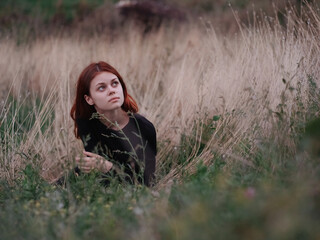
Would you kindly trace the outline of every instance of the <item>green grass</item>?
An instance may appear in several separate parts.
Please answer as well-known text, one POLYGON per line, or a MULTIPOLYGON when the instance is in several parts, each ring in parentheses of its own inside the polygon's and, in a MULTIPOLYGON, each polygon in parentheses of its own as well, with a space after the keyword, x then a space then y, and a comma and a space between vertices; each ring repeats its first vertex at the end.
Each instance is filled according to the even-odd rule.
MULTIPOLYGON (((23 24, 34 24, 34 20, 39 25, 56 23, 68 25, 94 12, 94 10, 100 7, 104 4, 114 4, 118 2, 118 0, 50 0, 45 1, 37 0, 2 0, 0 3, 0 24, 5 28, 17 25, 27 27, 23 24)), ((167 3, 184 9, 189 12, 204 13, 210 14, 215 13, 222 14, 230 11, 229 7, 232 6, 233 9, 241 11, 249 9, 252 10, 252 2, 247 0, 242 0, 220 1, 216 2, 208 0, 176 0, 172 1, 167 1, 167 3)), ((256 10, 261 8, 270 12, 270 4, 266 4, 263 0, 255 1, 256 10)), ((279 1, 280 8, 283 9, 285 1, 279 1)), ((301 3, 293 2, 293 4, 299 5, 301 3)))
POLYGON ((277 169, 278 173, 266 173, 238 165, 227 167, 224 160, 217 157, 209 168, 199 163, 195 174, 184 176, 182 184, 174 183, 168 196, 163 190, 156 194, 143 186, 122 186, 114 184, 107 188, 101 187, 94 173, 78 177, 70 176, 65 187, 50 185, 40 178, 37 170, 28 165, 12 187, 5 182, 0 183, 1 195, 0 201, 1 213, 0 221, 1 225, 0 238, 5 239, 15 238, 34 239, 42 238, 51 239, 83 239, 107 237, 111 239, 135 239, 141 234, 148 239, 148 232, 144 232, 146 227, 153 234, 163 239, 209 239, 213 238, 232 239, 316 239, 320 232, 317 226, 320 224, 320 193, 317 186, 320 179, 320 172, 316 164, 310 164, 310 159, 293 160, 293 164, 277 169), (168 201, 166 206, 162 201, 168 201), (301 169, 300 164, 305 165, 301 169))
MULTIPOLYGON (((319 120, 313 120, 309 123, 298 122, 304 126, 302 131, 296 131, 294 136, 288 136, 298 140, 297 154, 293 155, 288 152, 285 145, 274 144, 273 139, 263 139, 260 148, 255 148, 248 143, 242 143, 234 149, 254 160, 254 168, 238 161, 228 165, 228 157, 216 153, 211 165, 207 166, 200 162, 193 174, 185 172, 179 182, 173 182, 172 186, 158 191, 141 186, 133 186, 113 182, 107 189, 101 185, 97 173, 78 176, 69 173, 64 187, 48 183, 41 178, 37 166, 28 164, 15 180, 13 184, 2 180, 0 184, 0 239, 96 239, 100 238, 117 239, 135 239, 155 237, 162 239, 307 239, 317 239, 320 235, 319 227, 320 221, 320 193, 318 185, 320 178, 320 169, 317 160, 319 156, 312 147, 320 137, 318 129, 320 125, 319 120)), ((197 140, 192 136, 182 135, 182 146, 178 150, 179 164, 183 164, 197 140)), ((208 120, 202 127, 210 135, 215 130, 214 125, 221 118, 216 116, 208 120)), ((314 105, 309 109, 310 117, 317 112, 320 108, 314 105)), ((273 124, 276 130, 282 122, 282 117, 273 124)), ((19 108, 19 115, 27 117, 24 112, 27 108, 19 108)), ((309 92, 319 95, 315 84, 309 92)), ((195 157, 202 153, 201 145, 195 157)))
MULTIPOLYGON (((98 172, 77 176, 70 172, 65 174, 66 184, 62 186, 51 184, 44 180, 44 174, 56 168, 51 163, 60 164, 60 160, 70 163, 79 150, 72 132, 72 124, 68 115, 70 103, 67 81, 75 76, 66 63, 72 61, 68 52, 65 59, 59 55, 47 53, 49 59, 57 58, 59 62, 55 63, 42 58, 42 45, 40 40, 39 47, 41 54, 33 53, 24 61, 25 51, 8 62, 18 62, 21 58, 26 65, 26 70, 22 70, 21 79, 30 71, 34 71, 31 59, 36 59, 40 78, 45 80, 44 76, 52 71, 57 73, 56 78, 62 79, 57 90, 53 88, 48 97, 43 99, 22 94, 22 98, 10 97, 1 104, 0 123, 1 144, 0 151, 1 176, 0 181, 0 239, 320 239, 320 170, 319 166, 320 148, 320 103, 319 73, 316 67, 319 62, 316 54, 306 55, 306 64, 287 75, 298 76, 295 83, 278 69, 278 61, 263 62, 257 61, 244 61, 247 66, 240 61, 232 62, 227 66, 217 66, 227 71, 234 71, 234 84, 241 97, 224 95, 235 103, 221 106, 221 110, 208 109, 208 113, 198 112, 198 108, 182 119, 193 119, 185 125, 186 131, 177 131, 179 140, 172 136, 165 140, 167 127, 171 132, 179 120, 162 127, 158 140, 159 166, 157 170, 157 185, 151 189, 138 185, 134 186, 112 181, 109 187, 103 187, 98 172), (252 76, 257 76, 257 82, 267 80, 267 91, 257 86, 254 99, 246 90, 247 85, 237 85, 237 80, 252 74, 238 75, 243 66, 254 70, 252 76), (276 74, 271 74, 264 78, 260 72, 260 65, 274 64, 276 74), (238 68, 233 68, 232 64, 241 64, 238 68), (268 89, 271 84, 277 88, 268 89)), ((186 98, 171 98, 169 93, 162 97, 169 97, 163 112, 178 113, 162 120, 180 119, 178 111, 191 111, 181 107, 173 108, 172 105, 180 105, 170 99, 182 100, 186 98)), ((160 55, 155 51, 144 51, 150 48, 146 42, 142 49, 136 44, 130 44, 131 40, 120 42, 119 49, 129 42, 128 49, 137 49, 148 57, 154 54, 156 60, 160 55)), ((190 64, 194 69, 181 77, 183 84, 192 86, 199 69, 193 60, 190 64)), ((56 52, 65 51, 78 43, 77 39, 69 38, 65 46, 58 41, 56 52)), ((317 36, 305 34, 294 36, 282 44, 289 44, 317 36)), ((124 66, 130 62, 123 61, 131 56, 133 60, 138 59, 128 51, 109 54, 123 54, 119 61, 124 66)), ((12 79, 11 72, 16 73, 16 65, 10 64, 5 84, 10 85, 12 79)), ((258 50, 269 46, 254 45, 253 53, 261 51, 261 60, 268 57, 267 51, 258 50)), ((288 69, 296 69, 297 61, 289 62, 279 57, 275 59, 288 64, 288 69)), ((220 82, 207 86, 220 88, 226 78, 222 73, 220 82)), ((177 74, 164 76, 164 85, 171 86, 165 79, 172 81, 177 74)), ((209 97, 210 107, 216 108, 220 103, 209 97)), ((162 68, 176 74, 178 68, 170 68, 171 63, 162 68)), ((301 42, 295 49, 309 49, 309 45, 301 42)), ((311 50, 317 53, 319 44, 314 40, 311 50)), ((4 52, 3 56, 14 56, 16 49, 4 52)), ((152 96, 143 101, 145 107, 154 100, 152 96)), ((277 49, 298 54, 307 54, 284 48, 277 49)), ((133 69, 139 69, 140 64, 148 61, 137 61, 133 69)), ((46 47, 55 49, 53 42, 48 41, 46 47)), ((89 52, 95 56, 91 51, 83 51, 81 46, 79 55, 89 52)), ((272 38, 273 35, 258 35, 262 38, 272 38)), ((140 79, 154 79, 147 74, 140 79)), ((245 54, 241 60, 252 57, 245 54)), ((210 75, 215 73, 204 68, 210 75)), ((55 77, 48 76, 50 80, 55 81, 55 77)), ((179 46, 173 44, 172 51, 179 46)), ((190 91, 200 90, 190 87, 190 91)), ((151 69, 153 65, 143 66, 151 69)), ((187 49, 181 48, 183 54, 187 49)))
POLYGON ((6 99, 5 105, 3 109, 0 113, 0 140, 4 151, 15 151, 22 142, 26 141, 30 132, 35 124, 39 124, 42 135, 51 127, 52 122, 54 118, 54 113, 49 109, 45 105, 45 100, 36 97, 32 99, 33 98, 27 95, 24 97, 18 97, 18 98, 10 96, 6 99), (41 119, 38 117, 41 116, 41 119))
MULTIPOLYGON (((2 119, 0 127, 0 132, 3 137, 4 132, 5 133, 12 135, 12 134, 21 135, 29 132, 35 123, 36 119, 36 115, 38 115, 45 108, 44 104, 45 100, 41 100, 40 98, 36 97, 32 99, 28 96, 22 98, 21 96, 18 98, 9 96, 6 102, 5 107, 1 113, 1 119, 2 119)), ((55 115, 51 112, 48 112, 43 120, 44 120, 41 124, 40 122, 42 132, 44 132, 49 126, 55 115)))
POLYGON ((0 18, 4 19, 9 18, 15 19, 16 18, 31 18, 40 19, 43 23, 47 23, 54 20, 54 18, 60 18, 58 20, 67 23, 71 23, 75 18, 83 16, 104 3, 104 0, 65 0, 61 1, 53 0, 42 1, 36 0, 17 0, 11 1, 3 0, 0 4, 0 18))

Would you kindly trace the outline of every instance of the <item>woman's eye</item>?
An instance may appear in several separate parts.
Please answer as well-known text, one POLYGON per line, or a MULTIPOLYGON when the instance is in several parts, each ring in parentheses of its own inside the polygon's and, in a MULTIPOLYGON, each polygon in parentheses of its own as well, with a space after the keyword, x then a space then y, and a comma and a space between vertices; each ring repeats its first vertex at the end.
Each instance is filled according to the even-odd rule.
POLYGON ((112 86, 115 87, 120 83, 116 81, 112 83, 112 86))
POLYGON ((99 88, 98 86, 98 91, 103 91, 104 90, 104 86, 100 86, 99 88))

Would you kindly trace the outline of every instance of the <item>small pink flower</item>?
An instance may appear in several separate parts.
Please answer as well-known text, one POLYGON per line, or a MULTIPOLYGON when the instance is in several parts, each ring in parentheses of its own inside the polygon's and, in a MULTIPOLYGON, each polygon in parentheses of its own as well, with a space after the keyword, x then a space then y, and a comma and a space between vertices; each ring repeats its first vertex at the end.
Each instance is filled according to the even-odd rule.
POLYGON ((249 187, 245 190, 244 194, 246 198, 251 199, 255 197, 256 193, 256 192, 255 188, 251 187, 249 187))

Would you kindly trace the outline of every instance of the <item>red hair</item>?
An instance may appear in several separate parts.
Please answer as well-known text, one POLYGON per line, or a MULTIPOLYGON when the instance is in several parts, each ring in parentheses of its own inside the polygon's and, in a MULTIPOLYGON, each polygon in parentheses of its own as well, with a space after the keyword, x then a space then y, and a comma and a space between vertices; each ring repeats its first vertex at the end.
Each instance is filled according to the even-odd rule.
POLYGON ((96 63, 92 63, 83 70, 78 79, 76 89, 76 95, 75 100, 71 109, 70 114, 71 117, 74 121, 74 132, 76 137, 79 138, 78 129, 77 122, 76 124, 76 119, 84 118, 85 119, 89 119, 96 110, 95 110, 94 106, 89 105, 85 100, 84 96, 86 95, 90 96, 90 84, 93 78, 102 72, 109 72, 117 76, 119 80, 123 90, 124 98, 124 102, 121 108, 126 112, 130 111, 134 113, 138 112, 138 108, 137 104, 133 98, 127 93, 127 89, 123 79, 116 69, 107 63, 102 61, 96 63))

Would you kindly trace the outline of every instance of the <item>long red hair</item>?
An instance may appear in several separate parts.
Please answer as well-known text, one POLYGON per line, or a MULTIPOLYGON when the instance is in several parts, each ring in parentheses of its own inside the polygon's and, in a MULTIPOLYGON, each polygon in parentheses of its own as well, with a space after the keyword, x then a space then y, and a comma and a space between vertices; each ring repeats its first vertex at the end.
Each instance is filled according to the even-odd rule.
POLYGON ((93 78, 102 72, 109 72, 117 76, 119 80, 123 90, 124 98, 124 102, 121 108, 126 112, 130 111, 134 113, 138 112, 138 108, 137 104, 133 98, 127 93, 127 89, 123 79, 116 69, 107 63, 102 61, 96 63, 92 63, 83 70, 78 79, 76 89, 76 96, 72 107, 70 113, 71 118, 74 120, 74 132, 76 137, 79 138, 78 129, 77 122, 76 124, 76 119, 89 119, 96 110, 95 110, 94 106, 89 105, 86 101, 84 97, 86 95, 90 96, 90 84, 93 78))

